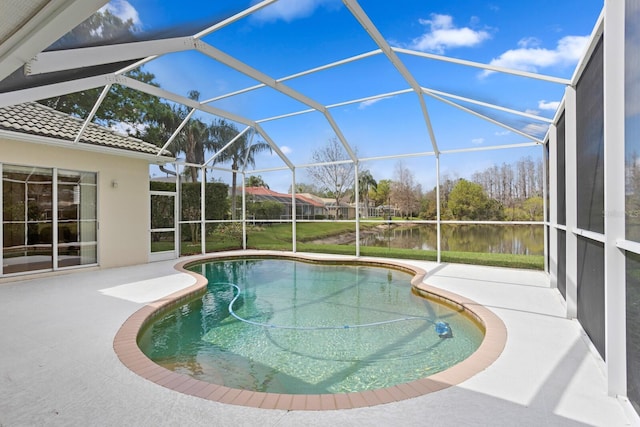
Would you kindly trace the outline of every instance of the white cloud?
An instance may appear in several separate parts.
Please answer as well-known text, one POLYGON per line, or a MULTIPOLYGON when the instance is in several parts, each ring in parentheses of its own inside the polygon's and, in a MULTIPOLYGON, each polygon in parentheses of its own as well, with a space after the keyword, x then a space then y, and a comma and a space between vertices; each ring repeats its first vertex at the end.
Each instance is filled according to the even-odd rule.
POLYGON ((538 108, 541 110, 545 110, 556 111, 561 103, 558 101, 552 101, 540 100, 538 103, 538 108))
POLYGON ((291 154, 293 150, 288 146, 281 146, 279 147, 282 153, 286 155, 291 154))
POLYGON ((539 111, 537 110, 531 109, 527 109, 526 108, 525 113, 533 115, 538 115, 539 113, 539 111))
MULTIPOLYGON (((519 41, 517 49, 507 50, 498 57, 491 60, 491 65, 515 69, 532 72, 536 72, 540 69, 556 66, 565 66, 575 64, 578 62, 585 50, 589 40, 589 36, 565 36, 558 41, 555 49, 547 49, 539 46, 539 40, 532 38, 526 38, 519 41)), ((482 72, 481 77, 484 77, 494 72, 486 70, 482 72)))
MULTIPOLYGON (((281 0, 264 8, 252 15, 252 19, 263 22, 271 22, 281 20, 288 22, 301 18, 307 17, 313 14, 316 9, 320 7, 326 7, 333 8, 338 7, 341 3, 337 0, 281 0)), ((253 5, 259 2, 254 0, 253 5)))
POLYGON ((385 98, 378 98, 364 101, 358 104, 358 109, 362 110, 376 103, 385 99, 391 98, 392 97, 389 97, 385 98))
POLYGON ((114 0, 101 8, 100 11, 108 10, 112 14, 117 17, 121 19, 125 22, 131 19, 135 27, 139 27, 141 23, 138 12, 127 0, 114 0))
POLYGON ((545 135, 548 129, 549 125, 545 124, 537 123, 532 123, 527 125, 521 130, 525 133, 536 137, 541 137, 545 135))
POLYGON ((506 130, 502 131, 499 131, 495 132, 495 135, 498 136, 505 136, 511 133, 510 131, 506 130))
POLYGON ((471 140, 472 144, 477 145, 483 144, 485 141, 485 139, 483 138, 475 138, 471 140))
POLYGON ((538 48, 541 44, 541 40, 535 37, 527 37, 518 41, 518 44, 519 48, 524 49, 529 49, 538 48))
POLYGON ((420 24, 428 27, 428 31, 416 38, 409 44, 409 48, 422 51, 429 51, 439 53, 444 53, 446 49, 450 48, 465 47, 472 47, 477 45, 490 38, 490 34, 485 31, 479 31, 466 27, 459 28, 454 26, 452 16, 448 15, 435 14, 431 14, 431 20, 419 19, 420 24))

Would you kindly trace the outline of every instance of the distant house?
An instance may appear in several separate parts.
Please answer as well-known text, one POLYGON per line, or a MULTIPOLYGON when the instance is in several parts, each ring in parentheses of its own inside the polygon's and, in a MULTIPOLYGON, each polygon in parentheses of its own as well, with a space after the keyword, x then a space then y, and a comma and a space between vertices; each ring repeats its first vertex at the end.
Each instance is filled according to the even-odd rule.
POLYGON ((356 215, 356 208, 355 206, 342 201, 337 204, 335 199, 331 198, 322 198, 324 205, 327 210, 329 217, 335 219, 355 219, 356 215))
POLYGON ((348 205, 354 210, 354 215, 356 210, 359 212, 360 218, 367 218, 384 216, 384 210, 379 207, 370 205, 366 206, 364 202, 357 203, 353 202, 348 205))
POLYGON ((311 202, 315 206, 314 214, 317 219, 326 219, 331 215, 325 203, 325 199, 322 198, 314 194, 310 193, 296 193, 296 197, 302 198, 303 200, 307 200, 311 202))
MULTIPOLYGON (((265 187, 245 187, 246 197, 247 211, 253 214, 255 219, 275 219, 290 220, 292 216, 292 195, 273 191, 265 187), (265 202, 274 202, 281 205, 281 209, 277 212, 272 209, 260 209, 252 204, 264 203, 265 202)), ((296 194, 296 219, 316 219, 319 217, 326 217, 327 214, 326 209, 322 201, 308 195, 296 194)))
POLYGON ((386 217, 393 216, 398 216, 398 211, 396 207, 392 205, 381 205, 374 208, 370 208, 370 210, 374 211, 376 216, 386 217))

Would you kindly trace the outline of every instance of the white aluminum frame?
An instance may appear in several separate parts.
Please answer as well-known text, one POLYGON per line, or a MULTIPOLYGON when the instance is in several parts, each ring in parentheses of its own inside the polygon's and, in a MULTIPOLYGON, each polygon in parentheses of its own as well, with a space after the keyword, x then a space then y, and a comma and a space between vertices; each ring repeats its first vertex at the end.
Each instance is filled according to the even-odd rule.
POLYGON ((549 132, 549 216, 549 246, 547 250, 549 253, 549 266, 550 284, 552 288, 558 288, 558 217, 557 213, 558 207, 557 188, 558 184, 557 161, 557 127, 552 125, 549 132))
POLYGON ((577 263, 577 237, 573 230, 577 228, 577 145, 576 88, 567 86, 565 94, 565 166, 566 234, 566 290, 567 318, 572 319, 577 318, 577 300, 578 296, 577 263))
POLYGON ((605 300, 605 350, 607 371, 608 393, 613 396, 626 396, 627 391, 626 312, 626 269, 625 254, 617 245, 618 241, 625 238, 625 61, 625 1, 606 0, 604 11, 604 65, 603 69, 604 89, 604 164, 605 186, 604 214, 605 300))

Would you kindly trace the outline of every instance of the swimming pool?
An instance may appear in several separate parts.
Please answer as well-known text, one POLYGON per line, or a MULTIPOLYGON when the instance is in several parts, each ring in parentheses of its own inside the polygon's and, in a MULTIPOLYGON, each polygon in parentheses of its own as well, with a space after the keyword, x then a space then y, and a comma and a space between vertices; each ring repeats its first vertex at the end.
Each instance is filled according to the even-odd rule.
POLYGON ((269 393, 308 394, 350 393, 390 387, 424 378, 446 369, 469 357, 482 342, 484 329, 476 319, 457 307, 412 293, 411 280, 414 275, 396 268, 358 264, 305 262, 285 259, 237 259, 198 263, 187 268, 208 278, 209 284, 206 293, 155 315, 138 336, 138 344, 144 353, 156 363, 179 374, 187 375, 202 381, 238 389, 269 393), (447 323, 453 337, 439 336, 437 322, 447 323))

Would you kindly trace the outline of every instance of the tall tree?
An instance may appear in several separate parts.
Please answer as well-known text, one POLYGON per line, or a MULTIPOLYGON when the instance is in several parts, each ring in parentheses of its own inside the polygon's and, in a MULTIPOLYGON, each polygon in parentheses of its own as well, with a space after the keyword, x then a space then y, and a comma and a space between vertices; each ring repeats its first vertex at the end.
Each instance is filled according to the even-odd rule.
POLYGON ((528 220, 534 221, 543 219, 544 211, 544 203, 542 197, 536 196, 531 197, 524 201, 523 205, 523 209, 528 216, 528 220))
POLYGON ((269 186, 263 179, 260 175, 250 175, 245 181, 245 185, 248 187, 263 187, 269 190, 269 186))
POLYGON ((498 202, 488 197, 480 184, 471 182, 464 179, 459 179, 449 196, 448 208, 452 218, 462 220, 500 220, 503 218, 502 207, 498 202))
POLYGON ((529 156, 522 158, 512 164, 504 163, 500 166, 494 165, 484 170, 473 173, 471 180, 481 185, 489 197, 497 200, 504 205, 513 206, 529 198, 543 195, 543 174, 544 166, 541 160, 534 160, 529 156))
POLYGON ((441 213, 443 209, 445 209, 448 203, 449 197, 457 181, 457 176, 452 177, 448 174, 444 173, 440 181, 441 184, 440 187, 441 213))
MULTIPOLYGON (((208 126, 200 120, 191 118, 181 131, 174 142, 177 149, 185 154, 186 162, 201 165, 205 162, 204 157, 205 151, 212 151, 218 148, 219 142, 215 136, 215 126, 208 126)), ((191 182, 197 182, 198 174, 198 168, 194 167, 190 167, 186 170, 190 172, 191 182)), ((198 91, 193 90, 189 92, 189 98, 197 101, 200 95, 198 91)), ((188 114, 183 107, 180 116, 188 114)), ((202 177, 205 182, 207 177, 202 177)))
POLYGON ((134 24, 132 18, 125 21, 111 13, 108 9, 104 9, 93 14, 84 21, 71 30, 50 46, 48 50, 52 50, 69 49, 99 45, 110 44, 129 41, 133 39, 137 29, 134 24))
MULTIPOLYGON (((369 217, 369 195, 370 191, 377 188, 377 183, 369 170, 364 170, 359 173, 358 180, 360 201, 364 202, 364 208, 365 212, 364 217, 369 217)), ((359 202, 358 205, 359 210, 359 202)))
MULTIPOLYGON (((237 171, 248 166, 255 166, 255 156, 259 153, 268 151, 270 154, 272 151, 271 146, 264 141, 250 142, 251 132, 246 132, 240 137, 219 156, 220 162, 230 162, 232 171, 231 203, 232 219, 236 220, 236 210, 237 203, 236 199, 237 189, 237 171)), ((219 124, 221 134, 232 137, 229 140, 236 136, 239 132, 233 124, 222 120, 219 124)))
POLYGON ((434 189, 426 193, 421 199, 421 204, 420 217, 423 219, 427 219, 432 220, 437 218, 437 196, 436 189, 434 186, 434 189))
MULTIPOLYGON (((157 97, 123 86, 116 84, 111 87, 108 94, 99 107, 94 118, 99 124, 109 127, 119 124, 123 125, 124 130, 131 134, 135 133, 137 129, 144 127, 152 118, 153 113, 161 102, 157 97)), ((103 88, 95 88, 41 100, 37 102, 62 112, 82 118, 86 118, 94 106, 103 88)), ((125 75, 153 86, 160 86, 155 80, 155 75, 136 68, 125 75)))
MULTIPOLYGON (((296 193, 308 193, 320 196, 322 192, 315 184, 301 183, 296 183, 296 193)), ((290 184, 288 191, 289 194, 293 193, 292 192, 292 187, 290 184)))
POLYGON ((389 197, 390 199, 392 181, 388 179, 383 179, 378 182, 376 188, 371 190, 372 195, 372 199, 377 206, 385 205, 389 204, 389 197))
MULTIPOLYGON (((143 127, 148 121, 147 115, 161 103, 159 99, 151 95, 123 86, 115 84, 111 88, 109 93, 102 103, 95 116, 96 121, 103 125, 110 127, 116 124, 125 124, 131 134, 137 129, 143 127)), ((107 10, 95 13, 52 45, 48 50, 53 50, 83 47, 129 40, 135 37, 135 28, 132 20, 123 21, 118 17, 112 14, 107 10)), ((42 104, 63 112, 82 118, 87 117, 98 98, 102 88, 95 88, 38 101, 42 104)), ((155 86, 159 86, 153 74, 138 68, 125 74, 129 77, 155 86)))
POLYGON ((336 202, 336 207, 339 207, 340 202, 347 192, 353 187, 355 180, 355 167, 353 162, 349 161, 345 162, 340 162, 349 159, 343 147, 337 138, 331 138, 326 145, 316 150, 312 154, 312 162, 320 165, 310 167, 307 171, 309 176, 313 179, 320 189, 331 194, 336 202))
MULTIPOLYGON (((220 134, 218 130, 219 122, 215 122, 209 125, 198 119, 191 118, 172 142, 168 148, 174 155, 184 154, 187 163, 200 165, 204 163, 205 152, 216 150, 220 145, 220 134)), ((154 110, 153 121, 136 136, 162 147, 189 114, 189 110, 186 106, 162 104, 154 110)), ((188 166, 185 171, 188 180, 192 182, 198 182, 199 167, 188 166)), ((199 100, 199 92, 192 89, 189 93, 189 99, 199 100)), ((176 174, 171 171, 162 168, 165 173, 176 174)))
POLYGON ((404 165, 403 161, 398 161, 395 166, 393 183, 391 189, 391 198, 399 210, 402 216, 408 217, 419 211, 420 207, 421 190, 420 186, 414 183, 414 176, 410 169, 404 165))

